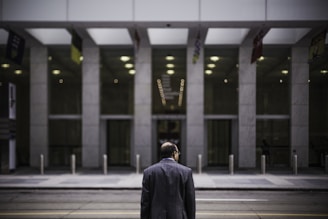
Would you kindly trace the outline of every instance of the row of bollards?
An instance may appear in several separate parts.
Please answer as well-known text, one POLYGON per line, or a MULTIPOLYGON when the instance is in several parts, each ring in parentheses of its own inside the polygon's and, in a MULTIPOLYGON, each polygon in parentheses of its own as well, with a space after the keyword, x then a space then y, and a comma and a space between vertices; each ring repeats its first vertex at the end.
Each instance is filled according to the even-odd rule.
MULTIPOLYGON (((296 154, 294 154, 292 158, 292 164, 293 174, 296 175, 298 174, 298 159, 296 154)), ((229 174, 232 175, 234 174, 234 155, 232 154, 230 155, 229 156, 229 174)), ((107 176, 108 170, 108 161, 107 156, 105 153, 103 156, 103 174, 107 176)), ((71 173, 74 174, 76 173, 76 159, 75 154, 71 154, 71 173)), ((266 174, 266 156, 262 154, 261 159, 261 174, 266 174)), ((203 173, 202 172, 202 154, 198 154, 197 165, 197 169, 199 174, 203 173)), ((141 170, 140 159, 140 155, 136 153, 136 174, 140 174, 141 170)), ((43 175, 44 173, 45 162, 43 153, 40 156, 40 174, 43 175)), ((325 172, 328 173, 328 155, 326 155, 325 158, 325 172)))
MULTIPOLYGON (((71 174, 76 174, 76 158, 75 154, 72 154, 71 157, 70 162, 71 170, 71 174)), ((106 175, 107 175, 108 171, 108 161, 107 156, 105 153, 103 156, 103 174, 106 175)), ((44 156, 42 153, 40 156, 40 174, 43 175, 44 175, 45 161, 44 156)), ((136 173, 139 174, 140 172, 141 167, 140 164, 140 156, 138 153, 136 156, 136 173)))

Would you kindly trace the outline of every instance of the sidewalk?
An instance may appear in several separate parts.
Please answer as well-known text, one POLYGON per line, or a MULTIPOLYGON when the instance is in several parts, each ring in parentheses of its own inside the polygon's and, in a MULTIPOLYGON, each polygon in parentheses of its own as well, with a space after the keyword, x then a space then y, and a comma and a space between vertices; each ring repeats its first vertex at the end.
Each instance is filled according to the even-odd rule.
MULTIPOLYGON (((203 190, 292 190, 315 190, 328 191, 328 175, 321 171, 316 171, 308 170, 300 172, 296 175, 289 171, 283 171, 269 172, 263 175, 256 171, 243 170, 237 171, 234 175, 230 175, 227 171, 212 171, 208 170, 200 174, 195 171, 193 175, 196 189, 203 190)), ((131 171, 108 171, 107 175, 103 174, 99 171, 80 171, 73 175, 66 171, 45 171, 45 175, 41 175, 33 171, 18 171, 12 174, 0 175, 0 189, 141 189, 142 179, 142 174, 137 174, 131 171)))

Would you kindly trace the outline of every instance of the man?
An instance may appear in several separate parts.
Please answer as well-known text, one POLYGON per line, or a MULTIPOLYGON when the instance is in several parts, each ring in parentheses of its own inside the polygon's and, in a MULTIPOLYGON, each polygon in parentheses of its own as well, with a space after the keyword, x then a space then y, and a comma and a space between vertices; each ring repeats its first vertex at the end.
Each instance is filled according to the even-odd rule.
POLYGON ((162 144, 160 151, 162 159, 160 162, 153 165, 144 170, 142 185, 141 204, 141 219, 195 219, 195 195, 194 184, 192 174, 192 170, 189 168, 177 163, 180 154, 178 148, 175 144, 168 142, 162 144))

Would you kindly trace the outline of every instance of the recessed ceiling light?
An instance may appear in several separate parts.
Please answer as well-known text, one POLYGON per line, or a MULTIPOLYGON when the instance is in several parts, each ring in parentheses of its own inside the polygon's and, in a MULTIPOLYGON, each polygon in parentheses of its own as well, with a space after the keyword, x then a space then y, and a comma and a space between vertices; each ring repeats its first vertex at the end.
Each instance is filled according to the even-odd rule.
POLYGON ((281 78, 279 82, 282 83, 283 83, 283 80, 281 78))
POLYGON ((134 69, 130 69, 129 72, 130 75, 134 75, 136 71, 134 69))
POLYGON ((114 79, 114 84, 118 84, 119 82, 119 80, 118 79, 114 79))
POLYGON ((19 75, 22 74, 22 70, 18 69, 16 71, 15 69, 15 74, 19 75))
POLYGON ((209 69, 210 68, 215 68, 217 66, 213 63, 211 63, 207 65, 209 69))
POLYGON ((126 62, 130 60, 130 57, 128 56, 121 56, 120 59, 122 62, 126 62))
POLYGON ((217 56, 211 56, 210 59, 211 61, 215 62, 219 61, 220 58, 217 56))
POLYGON ((281 73, 286 75, 287 73, 288 75, 288 70, 282 70, 281 73))
POLYGON ((327 74, 328 72, 328 70, 324 69, 323 68, 320 72, 320 73, 325 74, 327 74))
POLYGON ((64 83, 64 80, 63 79, 59 79, 59 83, 62 84, 64 83))
POLYGON ((169 63, 165 66, 168 68, 174 68, 175 67, 174 64, 170 63, 169 63))
POLYGON ((264 56, 260 56, 258 60, 261 61, 263 61, 265 59, 264 56))
POLYGON ((133 68, 134 65, 130 63, 126 63, 125 66, 125 68, 133 68))
POLYGON ((166 60, 171 61, 175 59, 174 56, 170 55, 167 55, 166 58, 166 60))
POLYGON ((228 79, 224 79, 224 83, 228 83, 228 79))
POLYGON ((10 64, 6 63, 4 63, 0 66, 3 68, 9 68, 10 66, 10 64))
POLYGON ((173 70, 167 70, 167 74, 171 75, 175 73, 175 71, 173 70))
POLYGON ((207 69, 206 71, 205 69, 205 74, 210 75, 214 72, 213 71, 209 69, 207 69))
POLYGON ((55 75, 58 75, 62 72, 58 69, 54 69, 53 71, 52 69, 52 73, 55 75))

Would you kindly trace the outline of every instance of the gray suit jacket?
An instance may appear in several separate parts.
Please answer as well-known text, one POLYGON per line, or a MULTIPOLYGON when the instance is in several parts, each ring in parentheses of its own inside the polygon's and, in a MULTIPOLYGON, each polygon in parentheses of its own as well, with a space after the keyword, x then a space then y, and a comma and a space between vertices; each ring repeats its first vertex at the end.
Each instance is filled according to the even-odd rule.
POLYGON ((191 169, 169 159, 164 159, 144 170, 142 186, 141 205, 141 219, 195 219, 195 194, 193 178, 191 169))

